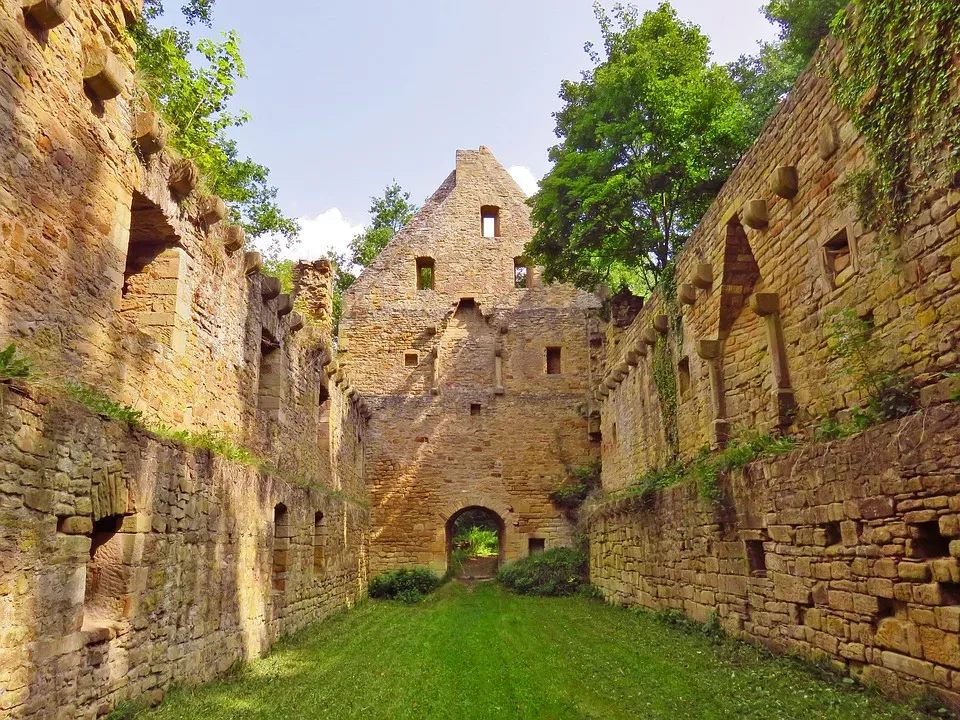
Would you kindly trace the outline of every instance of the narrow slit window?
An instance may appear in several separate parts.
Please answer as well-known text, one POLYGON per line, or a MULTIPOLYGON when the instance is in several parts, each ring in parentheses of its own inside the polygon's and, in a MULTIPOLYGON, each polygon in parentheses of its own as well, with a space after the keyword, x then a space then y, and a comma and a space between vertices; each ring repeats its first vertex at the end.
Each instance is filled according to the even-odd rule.
POLYGON ((434 289, 435 273, 435 264, 433 259, 428 257, 422 257, 416 259, 417 289, 420 291, 434 289))
POLYGON ((690 392, 691 384, 690 365, 688 357, 683 357, 678 363, 678 387, 681 397, 685 397, 690 392))
POLYGON ((545 552, 545 539, 541 538, 528 538, 528 555, 535 555, 545 552))
POLYGON ((419 357, 417 353, 413 352, 407 352, 404 356, 404 366, 409 368, 413 368, 418 366, 419 362, 419 357))
POLYGON ((258 401, 260 409, 266 413, 275 415, 280 412, 283 392, 283 356, 278 342, 269 334, 264 332, 261 339, 261 353, 259 373, 258 401))
POLYGON ((125 568, 123 561, 123 552, 119 532, 123 518, 120 514, 99 519, 95 522, 91 538, 90 558, 86 570, 84 605, 84 624, 97 626, 119 620, 123 614, 126 590, 126 579, 129 568, 125 568))
POLYGON ((561 347, 546 347, 546 373, 550 375, 560 375, 562 370, 561 351, 561 347))
POLYGON ((319 511, 315 513, 314 522, 313 548, 314 554, 314 563, 313 561, 314 574, 318 575, 323 572, 325 559, 325 535, 324 514, 319 511))
POLYGON ((281 503, 274 508, 274 540, 272 570, 272 583, 274 591, 282 593, 285 589, 290 549, 290 529, 287 509, 285 505, 281 503))
POLYGON ((483 237, 500 237, 500 212, 498 207, 494 206, 481 206, 481 228, 483 237))
POLYGON ((514 258, 514 280, 516 289, 529 289, 532 285, 532 277, 527 260, 521 257, 514 258))

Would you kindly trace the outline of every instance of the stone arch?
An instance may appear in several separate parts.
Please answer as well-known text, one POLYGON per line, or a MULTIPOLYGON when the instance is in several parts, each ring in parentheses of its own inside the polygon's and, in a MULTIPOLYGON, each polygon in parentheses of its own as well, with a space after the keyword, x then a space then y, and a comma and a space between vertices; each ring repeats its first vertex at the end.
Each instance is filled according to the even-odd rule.
POLYGON ((481 512, 488 516, 496 525, 498 534, 498 554, 493 572, 502 565, 505 557, 506 533, 506 515, 484 505, 466 505, 447 515, 444 526, 446 557, 447 568, 451 567, 453 548, 454 526, 458 518, 468 512, 475 511, 481 512))

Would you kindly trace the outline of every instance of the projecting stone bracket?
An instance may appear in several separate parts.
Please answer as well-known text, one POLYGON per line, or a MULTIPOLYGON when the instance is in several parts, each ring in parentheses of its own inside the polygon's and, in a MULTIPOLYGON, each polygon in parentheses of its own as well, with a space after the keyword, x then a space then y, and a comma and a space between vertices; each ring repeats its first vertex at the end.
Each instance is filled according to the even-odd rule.
POLYGON ((729 438, 729 423, 726 418, 724 381, 721 364, 722 344, 720 340, 710 339, 700 339, 695 342, 696 351, 700 358, 706 361, 709 377, 711 392, 711 401, 714 418, 711 423, 713 430, 713 444, 717 447, 723 447, 729 438))
POLYGON ((773 389, 773 401, 778 427, 786 427, 792 423, 796 410, 794 392, 791 385, 785 347, 785 341, 780 313, 779 298, 776 293, 755 293, 750 297, 749 306, 763 320, 766 330, 772 367, 773 389))
POLYGON ((244 271, 245 275, 249 276, 260 271, 263 266, 262 256, 257 251, 247 251, 244 256, 244 271))
POLYGON ((278 297, 277 304, 277 316, 280 317, 287 315, 293 311, 293 300, 289 294, 282 294, 278 297))
POLYGON ((50 30, 65 22, 69 18, 72 8, 72 0, 22 0, 21 3, 24 13, 31 21, 44 30, 50 30))
POLYGON ((157 153, 165 147, 166 137, 160 122, 159 113, 151 111, 138 114, 134 122, 134 138, 141 155, 145 158, 157 153))
POLYGON ((200 204, 199 210, 201 218, 208 227, 216 224, 222 221, 227 215, 227 208, 225 203, 221 198, 214 196, 210 196, 203 199, 200 204))
POLYGON ((822 160, 827 160, 835 154, 839 148, 840 143, 838 132, 835 125, 831 122, 829 122, 821 128, 818 134, 817 142, 819 155, 822 160))
POLYGON ((233 252, 239 249, 244 245, 245 239, 245 230, 240 226, 232 225, 227 227, 224 233, 224 247, 229 252, 233 252))
POLYGON ((669 319, 667 315, 656 315, 653 320, 653 327, 660 335, 666 335, 669 330, 669 319))
POLYGON ((769 224, 769 219, 767 203, 765 199, 752 199, 745 204, 742 210, 742 217, 744 224, 753 229, 760 230, 767 228, 769 224))
POLYGON ((696 288, 692 283, 682 283, 678 292, 678 297, 681 303, 687 305, 693 306, 697 301, 696 288))
POLYGON ((693 276, 690 281, 696 288, 704 290, 711 290, 714 280, 713 267, 708 263, 699 263, 696 268, 693 276))
POLYGON ((281 283, 279 279, 271 276, 263 276, 261 280, 261 296, 264 301, 269 301, 279 296, 281 292, 281 283))
POLYGON ((103 45, 97 45, 86 49, 83 73, 84 84, 89 93, 97 100, 104 101, 116 98, 124 89, 124 73, 121 63, 113 52, 103 45))
POLYGON ((772 172, 769 183, 771 191, 777 195, 785 199, 792 199, 799 193, 799 181, 797 168, 794 166, 779 166, 772 172))
POLYGON ((196 187, 199 180, 199 171, 194 162, 188 159, 184 159, 177 162, 171 167, 168 179, 168 187, 179 197, 185 197, 192 193, 196 187))

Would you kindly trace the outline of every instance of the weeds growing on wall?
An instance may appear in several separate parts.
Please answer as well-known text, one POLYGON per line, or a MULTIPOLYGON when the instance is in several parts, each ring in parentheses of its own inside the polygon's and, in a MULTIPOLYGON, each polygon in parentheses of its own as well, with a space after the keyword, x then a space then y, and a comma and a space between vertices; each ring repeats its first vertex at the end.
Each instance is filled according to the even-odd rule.
POLYGON ((136 410, 130 406, 112 400, 101 393, 81 383, 73 381, 66 381, 65 386, 69 397, 86 408, 91 412, 119 422, 126 423, 129 427, 137 429, 146 429, 147 425, 143 412, 136 410))
POLYGON ((709 447, 702 448, 693 459, 685 463, 673 462, 663 467, 649 470, 625 490, 612 495, 609 499, 616 499, 620 497, 638 497, 646 499, 656 492, 687 482, 694 483, 700 498, 709 503, 718 503, 722 497, 719 482, 721 476, 757 460, 787 454, 796 448, 796 439, 791 436, 775 437, 771 435, 752 432, 743 432, 730 440, 725 448, 717 452, 711 452, 709 447))
MULTIPOLYGON (((872 324, 852 311, 848 310, 828 315, 828 343, 834 356, 840 360, 842 372, 854 379, 854 387, 866 396, 866 406, 857 410, 877 422, 899 418, 916 411, 919 404, 919 388, 915 380, 898 372, 890 370, 882 365, 882 349, 876 341, 872 324)), ((857 422, 864 422, 867 418, 860 418, 857 422)))
POLYGON ((0 382, 8 382, 15 379, 28 379, 31 375, 32 369, 30 361, 18 352, 15 344, 11 343, 10 345, 0 352, 0 382))
POLYGON ((568 468, 568 475, 562 484, 552 490, 548 496, 552 503, 559 507, 574 509, 580 506, 591 492, 600 486, 601 464, 599 460, 592 463, 576 467, 568 468))
POLYGON ((842 63, 828 68, 835 101, 851 114, 853 123, 865 139, 874 166, 851 177, 848 184, 856 198, 861 220, 891 237, 911 219, 911 206, 918 194, 928 187, 943 187, 954 180, 960 167, 960 95, 954 91, 960 81, 960 64, 955 62, 960 34, 960 20, 956 0, 856 0, 838 15, 832 26, 834 35, 844 43, 845 56, 842 63))
POLYGON ((662 273, 657 285, 669 323, 669 337, 659 337, 652 351, 652 374, 657 393, 661 419, 661 424, 669 456, 674 459, 679 453, 678 394, 676 371, 677 358, 683 337, 682 317, 677 300, 676 266, 672 261, 662 273))
POLYGON ((408 603, 415 603, 420 601, 443 584, 441 579, 438 575, 427 568, 420 567, 411 569, 400 569, 379 574, 371 579, 368 586, 368 593, 371 598, 378 599, 397 600, 408 603))

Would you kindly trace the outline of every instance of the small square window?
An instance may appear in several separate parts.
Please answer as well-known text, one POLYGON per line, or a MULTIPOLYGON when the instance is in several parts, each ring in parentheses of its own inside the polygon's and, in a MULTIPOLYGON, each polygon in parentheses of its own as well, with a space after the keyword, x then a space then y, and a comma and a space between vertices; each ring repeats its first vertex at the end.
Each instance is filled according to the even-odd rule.
POLYGON ((546 350, 546 374, 555 375, 561 374, 562 367, 561 358, 561 347, 548 347, 546 350))
POLYGON ((836 231, 823 245, 821 251, 821 261, 824 273, 831 286, 835 288, 842 286, 850 279, 856 270, 854 253, 848 228, 844 227, 836 231))
POLYGON ((528 538, 528 554, 531 555, 542 554, 545 550, 545 539, 539 538, 528 538))
POLYGON ((404 354, 404 363, 405 367, 417 367, 419 363, 419 358, 417 353, 413 352, 409 352, 404 354))
POLYGON ((760 540, 746 540, 745 546, 750 574, 755 577, 765 577, 767 572, 763 542, 760 540))
POLYGON ((481 405, 475 403, 470 405, 470 412, 471 416, 479 416, 481 413, 481 405))

